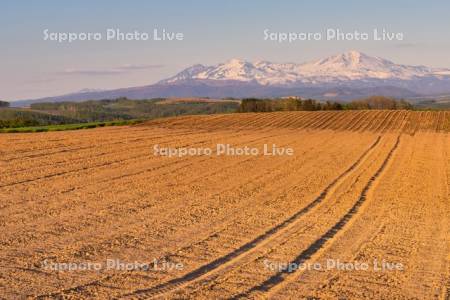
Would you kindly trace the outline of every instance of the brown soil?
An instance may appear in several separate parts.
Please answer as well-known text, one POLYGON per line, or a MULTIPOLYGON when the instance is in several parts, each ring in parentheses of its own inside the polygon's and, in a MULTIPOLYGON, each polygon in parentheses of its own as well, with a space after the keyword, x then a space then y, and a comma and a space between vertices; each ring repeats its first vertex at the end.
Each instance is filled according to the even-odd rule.
POLYGON ((450 113, 441 112, 371 111, 346 111, 342 112, 294 112, 180 117, 158 120, 131 127, 115 127, 76 131, 0 135, 0 298, 146 299, 155 297, 185 299, 269 298, 280 299, 445 299, 450 293, 450 212, 449 189, 450 163, 450 113), (201 156, 166 157, 153 155, 153 147, 156 143, 162 147, 215 147, 219 144, 262 149, 264 144, 293 148, 294 155, 268 156, 201 156), (103 263, 108 259, 145 263, 156 260, 183 265, 180 269, 158 270, 91 270, 57 271, 44 268, 43 262, 62 263, 103 263), (343 270, 326 266, 331 261, 368 264, 368 270, 343 270), (302 268, 289 271, 268 267, 268 264, 321 265, 321 270, 302 268), (374 269, 374 262, 397 266, 402 269, 374 269))

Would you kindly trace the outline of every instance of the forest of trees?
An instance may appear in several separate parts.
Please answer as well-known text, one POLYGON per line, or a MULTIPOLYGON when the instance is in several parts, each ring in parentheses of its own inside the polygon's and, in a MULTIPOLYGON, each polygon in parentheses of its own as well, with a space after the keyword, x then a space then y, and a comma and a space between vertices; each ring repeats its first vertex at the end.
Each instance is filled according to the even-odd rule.
POLYGON ((9 107, 10 103, 5 101, 1 101, 0 99, 0 108, 5 107, 9 107))
POLYGON ((251 98, 243 99, 239 108, 238 112, 262 112, 285 111, 307 111, 330 110, 353 110, 376 109, 385 109, 389 110, 398 109, 413 109, 412 105, 404 100, 398 100, 382 96, 374 96, 368 98, 352 101, 348 103, 331 102, 329 101, 323 102, 312 99, 307 99, 303 100, 299 99, 263 99, 251 98))
POLYGON ((408 102, 402 99, 399 100, 392 98, 381 96, 374 96, 363 99, 352 101, 344 106, 348 109, 354 109, 358 110, 365 109, 382 109, 393 110, 400 109, 404 110, 404 109, 408 110, 413 109, 413 106, 408 102))
POLYGON ((316 100, 310 99, 303 100, 297 99, 266 99, 248 98, 242 100, 239 108, 239 112, 262 112, 285 111, 306 111, 329 110, 341 110, 343 109, 342 105, 336 102, 327 102, 323 103, 316 100))

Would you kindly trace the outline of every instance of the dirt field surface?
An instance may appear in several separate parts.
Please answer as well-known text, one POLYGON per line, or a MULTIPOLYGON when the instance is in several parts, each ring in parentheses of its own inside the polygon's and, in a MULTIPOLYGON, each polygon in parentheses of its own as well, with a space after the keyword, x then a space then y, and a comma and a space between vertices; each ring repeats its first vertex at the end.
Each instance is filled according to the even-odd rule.
POLYGON ((0 135, 0 299, 41 299, 231 299, 450 299, 450 199, 449 195, 450 157, 450 112, 345 111, 341 112, 296 112, 194 116, 158 120, 131 127, 115 127, 76 131, 0 135), (216 148, 217 144, 229 144, 232 148, 253 147, 261 150, 258 155, 192 155, 168 157, 154 154, 154 146, 176 149, 187 148, 216 148), (282 149, 291 148, 294 154, 262 155, 264 144, 282 149))

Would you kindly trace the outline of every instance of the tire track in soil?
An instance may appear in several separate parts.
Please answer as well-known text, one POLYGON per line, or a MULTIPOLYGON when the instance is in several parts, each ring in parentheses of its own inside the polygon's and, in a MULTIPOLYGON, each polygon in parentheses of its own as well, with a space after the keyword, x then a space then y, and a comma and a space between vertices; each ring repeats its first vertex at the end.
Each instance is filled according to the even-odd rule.
MULTIPOLYGON (((292 248, 292 243, 298 245, 302 244, 303 236, 308 239, 313 238, 312 234, 306 233, 313 229, 314 225, 308 225, 308 222, 313 222, 321 216, 327 218, 329 211, 325 206, 334 206, 338 204, 337 199, 341 199, 348 191, 353 189, 363 174, 367 174, 367 169, 376 161, 380 159, 380 165, 386 156, 380 152, 374 157, 372 152, 370 160, 366 158, 362 165, 337 186, 335 190, 329 194, 329 201, 323 201, 322 212, 320 214, 315 209, 305 216, 301 221, 278 237, 269 244, 262 247, 255 253, 244 258, 239 264, 235 264, 232 269, 227 272, 222 272, 194 285, 189 285, 174 295, 176 298, 203 296, 211 294, 217 296, 223 294, 231 297, 236 294, 232 291, 244 290, 243 286, 247 285, 248 289, 252 287, 251 282, 253 278, 257 279, 263 277, 269 278, 272 274, 264 274, 263 270, 257 271, 255 264, 261 263, 262 258, 273 258, 274 255, 282 261, 290 261, 290 258, 281 260, 280 256, 286 255, 285 250, 292 248), (350 179, 353 183, 344 183, 350 179), (309 221, 304 219, 309 216, 309 221), (315 217, 311 218, 312 213, 315 217), (290 243, 291 247, 287 247, 290 243), (217 292, 218 289, 221 293, 217 292)), ((310 244, 304 244, 301 249, 305 248, 310 244)), ((325 227, 322 231, 326 231, 330 227, 325 227)), ((297 253, 293 252, 291 256, 295 257, 297 253)), ((365 183, 361 182, 361 190, 365 183)), ((322 234, 317 233, 316 237, 322 234)), ((354 202, 348 204, 352 206, 354 202)), ((380 145, 377 149, 384 146, 380 145)), ((342 212, 343 215, 347 209, 342 212)), ((390 152, 388 148, 386 152, 390 152)), ((329 226, 333 225, 332 222, 329 226)), ((365 177, 370 178, 370 176, 365 177)))
POLYGON ((319 196, 289 218, 280 223, 254 239, 231 252, 181 277, 169 281, 148 289, 140 289, 122 296, 128 298, 133 298, 142 299, 149 297, 161 296, 165 294, 179 289, 195 281, 198 281, 227 266, 233 263, 248 253, 257 249, 286 230, 298 221, 301 216, 305 214, 324 200, 331 190, 336 186, 358 167, 363 160, 368 157, 370 153, 374 150, 382 137, 378 136, 376 140, 353 164, 337 177, 321 192, 319 196))
MULTIPOLYGON (((111 279, 114 275, 110 275, 112 276, 107 276, 103 278, 72 287, 66 289, 62 291, 54 292, 54 293, 37 296, 35 297, 53 297, 60 296, 62 292, 63 293, 67 293, 74 292, 80 293, 86 288, 94 286, 101 286, 101 282, 111 279)), ((217 234, 221 230, 217 231, 216 229, 216 231, 212 233, 204 239, 208 239, 211 235, 217 234)), ((230 224, 227 224, 222 227, 225 227, 230 226, 230 224)), ((181 248, 185 248, 190 246, 184 246, 181 248)), ((198 243, 193 243, 196 244, 198 243)))
MULTIPOLYGON (((341 234, 345 231, 345 227, 359 211, 361 207, 366 201, 368 197, 368 194, 374 184, 380 177, 387 166, 399 145, 400 141, 400 135, 399 135, 394 145, 389 152, 381 165, 367 183, 360 195, 358 199, 348 212, 332 227, 327 232, 321 236, 306 249, 302 252, 292 261, 289 263, 299 265, 311 259, 320 251, 322 251, 336 239, 341 234)), ((249 290, 232 298, 234 299, 249 298, 254 296, 268 298, 282 288, 286 284, 294 279, 299 272, 292 273, 287 270, 279 272, 265 281, 260 285, 256 286, 249 290)))

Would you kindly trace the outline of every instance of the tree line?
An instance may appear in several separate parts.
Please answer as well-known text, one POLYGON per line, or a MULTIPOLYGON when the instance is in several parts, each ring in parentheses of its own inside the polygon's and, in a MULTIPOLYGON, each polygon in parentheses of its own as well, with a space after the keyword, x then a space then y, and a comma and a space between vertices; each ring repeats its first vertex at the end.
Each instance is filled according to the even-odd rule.
POLYGON ((269 99, 247 98, 242 100, 238 110, 238 112, 263 112, 286 111, 308 111, 331 110, 350 110, 383 109, 391 110, 396 109, 404 109, 409 110, 413 108, 411 104, 404 100, 395 100, 397 99, 381 96, 375 96, 345 103, 326 101, 324 102, 313 99, 294 99, 290 98, 286 99, 269 99))

